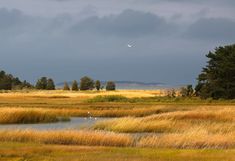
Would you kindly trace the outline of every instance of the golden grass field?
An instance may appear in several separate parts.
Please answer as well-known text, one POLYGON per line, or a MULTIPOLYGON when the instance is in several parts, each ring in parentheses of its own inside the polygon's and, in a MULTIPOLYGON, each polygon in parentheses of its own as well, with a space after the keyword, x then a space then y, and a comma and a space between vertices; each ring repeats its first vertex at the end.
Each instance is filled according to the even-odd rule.
POLYGON ((116 147, 78 146, 54 145, 49 145, 33 143, 22 143, 8 142, 6 143, 0 142, 0 161, 63 161, 124 161, 185 161, 234 161, 235 155, 235 150, 225 150, 213 149, 205 150, 207 149, 199 150, 195 150, 191 149, 187 150, 177 149, 167 149, 145 148, 134 148, 122 147, 120 148, 116 147))
POLYGON ((52 98, 54 97, 61 98, 59 97, 63 98, 70 97, 68 98, 76 97, 81 99, 84 98, 91 98, 97 96, 117 95, 121 95, 129 98, 138 97, 148 97, 161 96, 165 95, 166 91, 164 90, 126 90, 106 91, 98 91, 100 92, 94 91, 82 91, 76 92, 59 90, 49 91, 41 91, 35 90, 29 91, 25 90, 27 91, 9 91, 6 93, 0 93, 0 97, 12 98, 17 97, 47 97, 52 98))
POLYGON ((98 150, 101 155, 97 160, 110 160, 105 157, 116 157, 119 160, 158 160, 162 161, 171 160, 173 156, 179 160, 190 160, 195 161, 199 159, 207 161, 222 160, 230 161, 234 158, 235 140, 235 101, 217 100, 201 100, 197 98, 191 98, 185 99, 178 97, 174 98, 158 97, 164 95, 164 91, 156 90, 124 90, 109 92, 102 91, 102 92, 91 91, 85 92, 67 92, 58 90, 56 91, 26 91, 0 92, 0 124, 23 123, 41 123, 57 121, 59 117, 86 117, 90 116, 99 117, 115 117, 114 119, 98 122, 91 127, 84 128, 83 130, 49 130, 45 131, 31 130, 0 130, 0 145, 6 145, 5 149, 0 147, 0 159, 5 158, 6 160, 27 158, 27 160, 44 160, 63 160, 67 155, 72 156, 67 158, 67 160, 76 160, 73 156, 84 156, 78 160, 92 160, 97 154, 92 152, 92 148, 98 150), (33 154, 29 149, 25 150, 26 155, 20 155, 23 153, 11 152, 11 148, 21 149, 27 147, 28 144, 32 149, 42 151, 40 156, 33 154), (46 152, 39 148, 41 145, 45 146, 53 157, 49 159, 43 156, 46 152), (82 148, 72 146, 86 146, 83 155, 79 152, 71 150, 82 148), (60 154, 53 152, 61 148, 65 155, 56 158, 60 154), (200 156, 195 155, 201 152, 199 149, 209 149, 200 156), (220 154, 217 154, 215 149, 221 149, 220 154), (180 149, 194 149, 193 151, 180 149), (115 156, 121 154, 120 158, 115 156), (192 158, 187 157, 192 154, 192 158))

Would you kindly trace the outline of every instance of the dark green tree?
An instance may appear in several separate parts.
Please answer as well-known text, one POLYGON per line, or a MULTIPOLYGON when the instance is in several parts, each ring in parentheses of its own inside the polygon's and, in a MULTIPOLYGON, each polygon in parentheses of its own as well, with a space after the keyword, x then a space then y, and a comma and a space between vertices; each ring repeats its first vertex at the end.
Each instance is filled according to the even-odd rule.
POLYGON ((26 81, 22 82, 21 83, 20 79, 17 77, 12 76, 14 75, 8 74, 4 71, 0 71, 0 91, 1 89, 6 90, 18 89, 27 88, 29 86, 31 88, 33 87, 30 83, 26 82, 26 81), (25 82, 27 83, 26 85, 25 82))
POLYGON ((205 56, 209 59, 207 63, 207 66, 203 68, 202 72, 198 77, 198 83, 195 89, 196 91, 196 95, 200 96, 202 98, 210 98, 217 99, 221 98, 228 99, 234 99, 235 97, 235 44, 227 46, 215 48, 215 52, 209 52, 209 54, 205 56))
POLYGON ((22 90, 23 88, 30 89, 34 88, 33 85, 32 85, 28 82, 25 80, 22 82, 22 90))
POLYGON ((55 85, 53 79, 49 78, 47 81, 47 84, 46 89, 49 90, 55 90, 55 85))
POLYGON ((76 80, 75 79, 72 83, 72 88, 71 86, 72 91, 78 91, 79 87, 78 89, 78 84, 76 80))
POLYGON ((101 88, 101 82, 98 80, 96 80, 95 85, 96 90, 98 90, 98 92, 101 88))
POLYGON ((114 82, 112 81, 108 81, 106 84, 106 90, 109 91, 116 90, 116 86, 114 82))
POLYGON ((3 90, 11 90, 12 88, 12 79, 7 75, 2 75, 0 79, 0 89, 3 90))
POLYGON ((47 89, 47 77, 42 77, 39 79, 38 80, 35 86, 37 88, 35 89, 39 89, 43 90, 47 89))
POLYGON ((64 85, 63 90, 65 90, 69 91, 70 89, 70 88, 67 82, 64 82, 64 85))
POLYGON ((90 77, 84 76, 86 77, 82 77, 80 81, 80 90, 92 90, 94 87, 94 82, 90 77))

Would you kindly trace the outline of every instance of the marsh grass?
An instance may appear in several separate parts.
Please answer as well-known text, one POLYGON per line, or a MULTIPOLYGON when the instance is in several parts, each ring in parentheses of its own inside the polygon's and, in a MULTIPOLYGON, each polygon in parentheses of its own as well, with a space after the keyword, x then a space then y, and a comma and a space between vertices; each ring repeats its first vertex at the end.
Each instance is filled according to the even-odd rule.
POLYGON ((210 149, 204 150, 174 149, 167 149, 147 148, 111 147, 89 146, 83 146, 51 145, 46 145, 34 143, 26 143, 0 142, 0 160, 3 161, 52 161, 101 161, 174 161, 224 161, 233 161, 235 157, 235 150, 229 149, 231 150, 210 149))
POLYGON ((219 133, 215 134, 210 133, 206 130, 203 128, 199 127, 197 128, 190 128, 186 131, 182 133, 173 133, 161 135, 156 135, 144 137, 141 138, 137 144, 137 146, 144 147, 148 147, 167 148, 171 148, 190 149, 212 149, 210 148, 217 149, 231 149, 235 148, 235 132, 232 132, 224 134, 219 133))
POLYGON ((175 97, 161 96, 157 95, 149 97, 140 97, 142 96, 136 97, 127 97, 124 95, 99 95, 91 98, 88 98, 88 99, 84 101, 89 103, 106 102, 118 102, 137 103, 149 103, 168 104, 207 104, 235 104, 235 100, 222 100, 204 99, 205 100, 195 97, 188 98, 186 97, 175 97))
POLYGON ((5 141, 5 142, 9 141, 20 142, 32 142, 48 144, 74 145, 100 146, 132 146, 133 144, 133 140, 131 136, 127 134, 116 134, 111 132, 89 131, 66 130, 64 130, 52 131, 54 130, 48 131, 26 130, 1 130, 0 133, 0 141, 5 141))
POLYGON ((0 124, 19 124, 40 123, 46 123, 62 121, 69 121, 69 118, 65 117, 58 118, 55 114, 49 112, 44 110, 32 109, 14 108, 2 108, 0 111, 0 124))
POLYGON ((179 109, 174 107, 162 106, 153 106, 145 108, 135 107, 119 107, 121 108, 114 106, 100 106, 102 107, 96 106, 98 107, 86 108, 25 108, 21 107, 3 108, 5 107, 0 108, 0 119, 0 123, 8 123, 6 122, 15 123, 27 123, 30 119, 34 122, 44 121, 43 120, 43 119, 47 120, 50 118, 60 117, 64 118, 73 117, 90 117, 88 116, 97 117, 118 117, 131 116, 140 117, 167 112, 175 111, 179 109), (35 121, 33 120, 35 117, 35 121))
POLYGON ((94 125, 94 129, 105 130, 119 132, 158 132, 156 133, 182 132, 186 131, 191 127, 202 127, 208 131, 212 133, 221 132, 225 133, 228 132, 235 132, 235 110, 229 109, 224 110, 212 111, 204 111, 180 111, 167 113, 157 114, 150 116, 143 117, 139 118, 131 117, 122 118, 109 120, 99 122, 94 125))
POLYGON ((6 130, 0 130, 0 142, 17 142, 38 143, 47 144, 70 145, 74 145, 97 146, 105 146, 128 147, 145 147, 166 148, 189 149, 231 149, 235 148, 235 133, 219 134, 211 134, 201 128, 191 128, 187 131, 182 133, 169 133, 162 135, 149 135, 141 137, 138 139, 136 139, 132 136, 128 134, 121 134, 109 132, 95 131, 80 131, 70 130, 48 131, 24 130, 12 130, 14 131, 6 130))
POLYGON ((25 123, 40 122, 44 120, 55 121, 62 117, 77 116, 124 117, 97 123, 91 131, 74 131, 70 130, 52 131, 19 130, 9 131, 0 131, 0 141, 27 142, 32 142, 48 144, 85 145, 94 146, 92 145, 103 146, 128 146, 170 148, 222 148, 235 148, 234 138, 235 132, 235 119, 234 100, 229 101, 219 100, 201 100, 197 98, 178 98, 156 97, 155 91, 119 91, 104 93, 106 92, 83 92, 43 91, 36 91, 32 92, 27 92, 23 94, 21 92, 15 93, 10 92, 0 94, 0 120, 6 120, 3 122, 18 123, 25 123), (124 134, 121 132, 128 133, 140 133, 138 137, 133 134, 124 134), (112 95, 122 95, 118 97, 112 95), (88 101, 92 98, 93 102, 88 101), (102 96, 97 99, 96 96, 102 96))
POLYGON ((155 115, 139 118, 131 117, 121 118, 99 122, 94 125, 94 129, 105 130, 109 131, 135 133, 145 133, 152 132, 148 135, 140 136, 138 141, 136 142, 136 146, 145 147, 170 148, 197 148, 201 149, 206 148, 219 148, 223 149, 230 148, 235 148, 235 113, 234 109, 222 109, 224 110, 212 111, 205 110, 195 111, 180 111, 155 115))
POLYGON ((94 129, 111 131, 118 132, 132 133, 147 132, 158 132, 156 133, 170 132, 172 128, 172 122, 169 120, 152 121, 144 122, 144 120, 140 118, 136 118, 129 117, 125 118, 115 119, 107 121, 103 121, 99 122, 94 125, 94 129))

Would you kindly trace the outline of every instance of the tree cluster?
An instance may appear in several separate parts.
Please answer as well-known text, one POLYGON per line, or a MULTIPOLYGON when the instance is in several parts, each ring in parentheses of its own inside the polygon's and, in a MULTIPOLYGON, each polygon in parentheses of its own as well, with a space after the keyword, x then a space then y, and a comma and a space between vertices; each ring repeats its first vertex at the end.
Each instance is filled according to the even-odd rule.
MULTIPOLYGON (((92 90, 96 89, 98 91, 103 89, 104 87, 102 85, 101 81, 99 80, 94 81, 93 79, 87 76, 85 76, 80 79, 80 83, 78 86, 78 83, 75 79, 72 83, 71 88, 72 91, 76 91, 81 90, 81 91, 92 90)), ((110 81, 109 80, 106 84, 106 90, 115 90, 116 88, 116 86, 114 82, 110 81)), ((64 84, 63 90, 70 90, 69 84, 66 81, 64 84)))
POLYGON ((8 90, 17 89, 30 88, 34 87, 31 84, 26 81, 19 81, 21 80, 17 77, 12 76, 14 75, 8 74, 4 71, 2 71, 4 70, 0 71, 0 90, 8 90))
POLYGON ((201 73, 198 77, 198 83, 195 89, 196 93, 196 95, 201 97, 202 98, 210 98, 217 99, 221 98, 226 99, 234 99, 235 97, 235 44, 233 45, 221 47, 215 49, 215 52, 211 52, 210 51, 208 55, 206 55, 209 60, 207 63, 206 67, 204 67, 201 73))
POLYGON ((106 89, 107 91, 111 91, 116 89, 116 86, 114 82, 112 81, 108 81, 106 84, 106 89))
POLYGON ((39 78, 35 86, 36 89, 45 90, 55 90, 55 85, 53 79, 45 77, 41 77, 40 80, 39 78))

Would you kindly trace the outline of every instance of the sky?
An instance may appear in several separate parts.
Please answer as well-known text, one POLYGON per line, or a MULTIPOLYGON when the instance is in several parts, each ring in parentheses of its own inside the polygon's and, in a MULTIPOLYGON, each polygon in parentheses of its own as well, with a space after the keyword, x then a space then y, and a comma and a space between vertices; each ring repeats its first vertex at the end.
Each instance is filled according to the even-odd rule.
POLYGON ((79 80, 82 76, 88 75, 94 79, 105 80, 118 80, 152 82, 159 82, 173 85, 186 84, 195 84, 197 77, 207 60, 205 56, 209 51, 213 51, 216 47, 235 43, 235 0, 132 0, 14 0, 0 0, 0 69, 34 83, 39 77, 44 76, 51 77, 57 82, 69 81, 75 79, 79 80))

